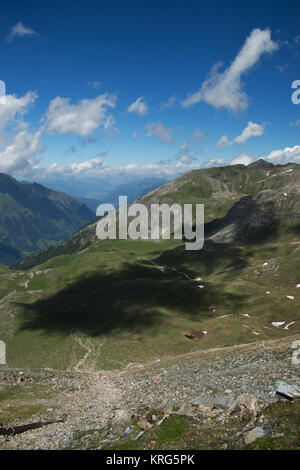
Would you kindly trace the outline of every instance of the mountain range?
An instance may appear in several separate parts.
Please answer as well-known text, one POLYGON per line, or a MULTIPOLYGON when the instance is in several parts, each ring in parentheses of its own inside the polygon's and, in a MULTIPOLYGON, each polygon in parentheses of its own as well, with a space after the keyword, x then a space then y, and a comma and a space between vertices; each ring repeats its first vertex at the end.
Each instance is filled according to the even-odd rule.
POLYGON ((1 334, 8 347, 8 361, 15 367, 50 367, 60 369, 78 367, 82 370, 90 370, 122 368, 133 362, 155 361, 162 357, 172 357, 194 350, 216 348, 286 337, 300 333, 300 220, 300 166, 296 164, 272 165, 259 161, 249 166, 240 165, 194 170, 138 199, 146 205, 154 203, 205 203, 205 242, 202 250, 186 252, 183 240, 160 240, 156 242, 137 240, 100 240, 96 238, 95 221, 80 229, 67 240, 24 258, 14 265, 13 269, 1 268, 0 313, 1 334))
POLYGON ((81 201, 95 213, 99 204, 104 203, 111 203, 117 206, 119 195, 127 195, 129 203, 169 181, 166 176, 149 176, 147 177, 137 176, 133 178, 123 174, 106 177, 102 176, 83 178, 73 176, 64 178, 54 177, 51 179, 44 179, 42 184, 56 191, 64 192, 72 196, 81 201))
POLYGON ((94 213, 78 200, 64 193, 51 190, 42 185, 35 183, 20 182, 8 175, 1 173, 0 178, 0 263, 7 265, 12 264, 28 254, 44 249, 51 245, 68 238, 79 228, 94 219, 94 213))
MULTIPOLYGON (((244 242, 258 239, 262 242, 268 239, 276 241, 281 233, 283 237, 292 236, 300 227, 299 188, 300 174, 300 165, 295 164, 279 165, 272 165, 261 159, 249 166, 239 165, 196 170, 187 173, 179 178, 160 187, 139 198, 136 202, 141 203, 150 208, 151 204, 178 203, 182 205, 188 203, 202 203, 205 207, 205 231, 206 237, 224 243, 231 243, 244 242)), ((47 250, 39 252, 21 260, 15 267, 28 269, 59 254, 69 254, 86 247, 96 240, 95 222, 81 229, 70 239, 47 250)))
POLYGON ((127 196, 127 200, 128 204, 132 203, 137 199, 152 191, 168 182, 165 178, 150 178, 140 179, 132 181, 119 185, 113 189, 104 193, 100 198, 96 199, 92 199, 84 197, 78 197, 79 200, 96 213, 97 208, 100 204, 104 203, 108 203, 114 205, 117 209, 119 205, 119 196, 127 196))

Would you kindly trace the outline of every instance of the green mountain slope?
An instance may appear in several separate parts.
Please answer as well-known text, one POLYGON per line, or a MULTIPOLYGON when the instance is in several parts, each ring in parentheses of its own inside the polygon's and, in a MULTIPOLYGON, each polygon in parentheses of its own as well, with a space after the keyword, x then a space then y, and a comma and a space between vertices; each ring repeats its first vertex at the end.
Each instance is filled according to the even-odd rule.
POLYGON ((173 357, 196 349, 206 349, 267 340, 300 334, 300 279, 299 186, 300 179, 299 165, 270 167, 261 162, 249 167, 236 166, 192 172, 142 198, 146 203, 167 201, 202 202, 207 199, 210 205, 207 214, 207 237, 203 249, 198 251, 186 251, 183 242, 171 240, 158 242, 122 240, 97 240, 95 234, 95 224, 87 225, 67 241, 32 256, 31 263, 39 261, 44 263, 26 270, 1 270, 0 313, 0 337, 7 342, 8 363, 14 367, 48 367, 81 370, 94 370, 125 367, 132 363, 156 361, 163 357, 173 357))
MULTIPOLYGON (((281 234, 288 230, 290 234, 296 229, 300 222, 299 195, 300 165, 295 164, 279 165, 273 165, 260 160, 249 166, 239 165, 208 169, 194 170, 138 199, 137 202, 142 203, 149 207, 154 203, 182 204, 189 203, 201 203, 205 205, 206 236, 212 236, 220 242, 232 241, 239 236, 225 234, 225 226, 229 232, 236 229, 231 225, 230 218, 233 215, 241 226, 239 230, 241 241, 249 240, 269 235, 275 240, 282 221, 283 225, 289 220, 285 230, 280 230, 281 234), (265 217, 256 218, 256 212, 262 215, 265 211, 265 217), (249 216, 248 209, 252 212, 251 221, 249 216), (272 207, 272 217, 268 210, 272 207)), ((71 239, 58 245, 24 258, 13 267, 17 269, 29 269, 44 262, 54 256, 74 253, 84 249, 96 240, 95 222, 76 233, 71 239)))
POLYGON ((217 218, 224 217, 233 204, 243 197, 254 194, 266 190, 276 190, 284 192, 286 188, 299 184, 300 178, 300 165, 295 164, 279 165, 268 164, 262 160, 260 160, 249 166, 240 165, 228 166, 217 168, 194 170, 152 192, 139 200, 147 204, 165 202, 170 203, 175 202, 180 204, 189 203, 201 203, 205 204, 205 215, 206 223, 217 218))
POLYGON ((36 269, 25 271, 11 271, 1 274, 0 324, 1 338, 7 342, 9 364, 13 366, 67 368, 96 369, 124 367, 130 363, 141 363, 167 356, 175 356, 196 349, 204 349, 272 339, 300 333, 300 295, 297 287, 300 277, 300 245, 298 241, 241 245, 228 245, 207 241, 199 252, 186 252, 183 245, 170 241, 158 243, 135 241, 104 241, 97 241, 81 252, 54 257, 36 269), (279 328, 272 322, 285 322, 279 328))
POLYGON ((81 226, 89 222, 94 217, 92 212, 83 204, 66 194, 50 190, 42 185, 20 182, 9 176, 2 173, 0 177, 0 262, 9 265, 14 263, 24 256, 47 247, 67 238, 81 226))

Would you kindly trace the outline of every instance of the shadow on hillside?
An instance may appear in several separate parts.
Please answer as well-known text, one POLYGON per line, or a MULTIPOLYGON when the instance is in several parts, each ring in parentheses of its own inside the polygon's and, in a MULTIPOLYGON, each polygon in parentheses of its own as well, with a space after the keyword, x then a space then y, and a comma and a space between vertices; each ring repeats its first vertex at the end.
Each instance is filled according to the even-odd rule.
POLYGON ((245 301, 245 296, 225 293, 222 288, 207 284, 204 289, 199 289, 198 284, 190 280, 180 279, 176 273, 172 272, 163 273, 159 269, 139 264, 129 264, 125 263, 117 273, 105 272, 102 268, 78 280, 55 294, 31 304, 18 304, 24 308, 22 329, 29 330, 43 330, 68 334, 78 331, 91 336, 128 331, 139 333, 150 329, 154 331, 166 322, 169 316, 165 317, 161 310, 165 308, 175 316, 185 317, 189 319, 200 320, 211 316, 211 305, 225 310, 235 311, 242 308, 245 301))
POLYGON ((171 250, 165 252, 155 260, 159 264, 173 265, 182 270, 187 270, 191 275, 200 276, 208 276, 212 274, 220 274, 227 271, 234 272, 238 272, 248 267, 249 263, 247 258, 252 255, 252 250, 248 248, 247 253, 239 246, 216 243, 210 240, 206 240, 203 249, 198 251, 186 251, 184 245, 181 245, 171 250))
POLYGON ((277 240, 279 236, 280 220, 276 203, 272 200, 260 198, 255 201, 252 196, 245 196, 232 206, 223 218, 215 219, 205 224, 205 237, 210 237, 219 233, 220 241, 226 242, 227 235, 230 234, 229 239, 230 244, 238 244, 243 245, 254 244, 262 244, 277 240))
POLYGON ((15 262, 21 259, 22 255, 21 252, 12 246, 7 245, 1 242, 0 243, 0 263, 9 266, 15 262))
POLYGON ((295 235, 299 236, 300 234, 300 223, 296 224, 293 226, 289 228, 289 231, 294 235, 295 235))

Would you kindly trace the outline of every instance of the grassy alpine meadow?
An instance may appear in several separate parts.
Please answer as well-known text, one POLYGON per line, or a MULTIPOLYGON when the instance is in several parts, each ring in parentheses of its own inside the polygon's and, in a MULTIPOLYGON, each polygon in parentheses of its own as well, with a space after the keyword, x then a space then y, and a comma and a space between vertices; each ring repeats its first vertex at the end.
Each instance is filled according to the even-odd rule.
POLYGON ((141 364, 194 351, 269 340, 299 333, 300 253, 299 233, 299 165, 270 166, 262 160, 248 167, 238 165, 192 171, 138 199, 149 209, 153 203, 202 203, 205 209, 205 243, 201 250, 186 250, 183 240, 136 241, 130 240, 98 240, 96 236, 96 221, 82 228, 66 241, 25 258, 11 268, 1 267, 0 311, 1 335, 7 344, 8 364, 13 367, 24 367, 29 363, 34 367, 95 371, 105 369, 121 369, 134 364, 141 364))
POLYGON ((183 244, 173 240, 158 242, 119 240, 98 240, 80 252, 56 257, 28 271, 13 271, 3 268, 1 272, 1 315, 2 335, 7 344, 8 363, 13 367, 24 367, 29 363, 34 367, 48 367, 61 369, 94 370, 123 368, 130 364, 143 363, 200 349, 207 349, 283 337, 300 331, 300 309, 297 282, 300 277, 299 266, 300 245, 293 240, 267 244, 223 245, 208 240, 201 251, 186 251, 183 244))

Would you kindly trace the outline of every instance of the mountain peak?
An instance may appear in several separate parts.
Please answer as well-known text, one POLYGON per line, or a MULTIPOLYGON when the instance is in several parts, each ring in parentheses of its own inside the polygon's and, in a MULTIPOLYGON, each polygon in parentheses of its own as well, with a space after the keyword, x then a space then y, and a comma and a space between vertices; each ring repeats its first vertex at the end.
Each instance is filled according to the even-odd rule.
POLYGON ((268 162, 267 162, 263 159, 261 158, 257 160, 256 161, 249 164, 248 167, 257 168, 270 168, 274 166, 272 163, 268 162))

